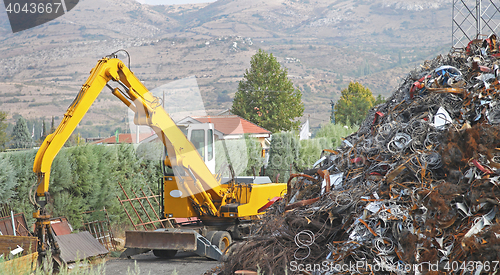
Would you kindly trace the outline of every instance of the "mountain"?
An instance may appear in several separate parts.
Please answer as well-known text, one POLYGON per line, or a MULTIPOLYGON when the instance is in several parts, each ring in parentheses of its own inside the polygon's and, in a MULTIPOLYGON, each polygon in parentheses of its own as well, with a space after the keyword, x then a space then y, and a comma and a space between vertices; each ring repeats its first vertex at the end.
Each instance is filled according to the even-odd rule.
MULTIPOLYGON (((307 114, 311 114, 311 123, 316 126, 329 120, 330 101, 339 99, 340 91, 351 81, 359 81, 370 88, 374 93, 388 96, 406 74, 425 60, 447 52, 451 45, 451 0, 422 1, 374 0, 370 1, 282 0, 255 1, 235 0, 221 0, 211 3, 168 6, 143 5, 133 0, 81 0, 73 10, 49 23, 15 34, 11 33, 5 11, 0 6, 0 110, 9 112, 11 123, 17 115, 39 120, 56 116, 59 121, 99 58, 121 49, 127 50, 131 57, 131 70, 151 89, 174 80, 196 75, 208 113, 214 113, 230 107, 232 98, 253 54, 260 48, 273 53, 286 68, 295 85, 302 91, 307 114)), ((105 89, 77 129, 85 136, 110 135, 117 128, 126 129, 126 108, 105 89)))

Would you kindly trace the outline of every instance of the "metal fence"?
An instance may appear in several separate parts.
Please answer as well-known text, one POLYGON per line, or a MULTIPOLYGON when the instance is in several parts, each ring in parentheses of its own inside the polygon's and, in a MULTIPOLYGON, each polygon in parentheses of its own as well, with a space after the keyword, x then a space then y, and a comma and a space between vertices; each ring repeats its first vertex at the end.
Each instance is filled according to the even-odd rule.
POLYGON ((149 193, 152 195, 147 195, 145 191, 141 187, 140 190, 143 196, 138 196, 135 191, 131 191, 135 197, 130 197, 125 190, 121 184, 119 184, 126 198, 127 199, 121 200, 119 196, 117 196, 118 199, 135 230, 138 230, 138 228, 142 227, 146 230, 155 230, 159 227, 163 228, 168 227, 173 227, 169 219, 163 219, 160 217, 161 213, 158 213, 153 205, 153 202, 157 208, 160 208, 160 203, 158 199, 161 195, 155 195, 152 191, 148 185, 149 193), (128 203, 130 205, 130 209, 136 214, 137 219, 135 222, 133 217, 132 217, 127 209, 128 207, 124 206, 128 203))
POLYGON ((93 237, 99 241, 102 245, 106 247, 107 250, 116 250, 115 242, 113 233, 110 226, 110 220, 107 211, 104 207, 102 210, 99 210, 83 212, 82 214, 92 214, 98 212, 103 212, 104 215, 100 215, 105 217, 96 220, 90 221, 83 221, 83 229, 90 232, 93 237))

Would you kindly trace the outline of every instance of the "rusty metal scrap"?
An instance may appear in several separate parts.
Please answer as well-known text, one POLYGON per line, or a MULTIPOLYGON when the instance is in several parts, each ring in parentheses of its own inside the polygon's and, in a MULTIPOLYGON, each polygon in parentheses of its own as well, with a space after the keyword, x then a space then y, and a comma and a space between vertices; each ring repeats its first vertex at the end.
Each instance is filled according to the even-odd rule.
MULTIPOLYGON (((357 132, 347 137, 337 150, 325 151, 315 167, 289 178, 287 199, 278 201, 269 208, 261 226, 256 228, 248 241, 233 248, 233 253, 225 263, 223 275, 242 269, 261 270, 266 274, 299 274, 291 269, 290 261, 320 265, 326 261, 335 264, 352 264, 360 261, 385 266, 397 267, 436 262, 437 272, 422 264, 421 274, 494 274, 494 270, 486 268, 486 264, 500 261, 500 106, 500 60, 489 52, 489 47, 479 47, 463 52, 455 52, 425 62, 419 70, 411 72, 388 100, 372 109, 357 132), (306 247, 297 244, 296 238, 304 233, 315 241, 306 247), (471 269, 444 269, 449 264, 475 262, 471 269)), ((313 274, 379 274, 366 265, 353 271, 331 270, 313 274)), ((385 274, 420 274, 414 270, 398 269, 385 274)))
POLYGON ((31 236, 31 233, 29 232, 26 220, 24 213, 18 213, 13 216, 14 220, 14 227, 12 224, 12 216, 8 216, 0 217, 0 235, 25 236, 31 236), (13 231, 15 227, 16 233, 15 235, 13 231))

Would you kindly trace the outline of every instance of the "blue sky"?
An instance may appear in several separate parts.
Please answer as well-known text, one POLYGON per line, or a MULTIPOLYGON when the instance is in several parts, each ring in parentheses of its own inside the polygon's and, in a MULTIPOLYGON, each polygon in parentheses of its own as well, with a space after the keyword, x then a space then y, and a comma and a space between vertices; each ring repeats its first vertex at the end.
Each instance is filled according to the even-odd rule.
POLYGON ((157 5, 165 5, 182 4, 186 4, 203 3, 214 2, 217 0, 135 0, 137 1, 144 4, 157 5))

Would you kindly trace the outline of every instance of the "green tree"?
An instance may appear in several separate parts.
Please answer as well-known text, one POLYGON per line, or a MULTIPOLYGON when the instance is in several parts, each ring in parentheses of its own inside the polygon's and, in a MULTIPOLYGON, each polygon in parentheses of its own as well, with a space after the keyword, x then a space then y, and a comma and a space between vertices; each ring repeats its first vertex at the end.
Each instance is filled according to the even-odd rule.
POLYGON ((51 125, 50 131, 49 134, 50 134, 54 133, 56 129, 55 125, 54 116, 52 116, 51 125))
POLYGON ((297 162, 297 168, 298 172, 302 172, 303 170, 312 168, 312 166, 320 157, 322 150, 331 148, 331 144, 327 138, 322 137, 320 138, 308 139, 300 140, 299 153, 299 159, 297 162))
MULTIPOLYGON (((117 182, 122 184, 129 195, 135 196, 131 190, 142 196, 141 188, 149 194, 149 187, 157 194, 157 180, 162 176, 160 163, 156 160, 148 160, 137 156, 133 145, 126 144, 115 146, 86 145, 67 148, 63 148, 55 158, 52 166, 49 191, 51 195, 47 208, 53 216, 66 216, 74 227, 79 228, 82 221, 82 212, 92 210, 100 210, 106 208, 113 224, 129 225, 128 217, 117 199, 117 195, 124 199, 124 195, 117 182)), ((34 209, 29 200, 30 189, 36 181, 36 175, 33 171, 33 166, 36 150, 22 150, 24 151, 9 152, 0 154, 0 202, 10 198, 10 204, 15 212, 32 213, 34 209)), ((35 221, 32 217, 26 215, 29 225, 35 221)), ((129 206, 125 205, 127 211, 134 212, 129 206)), ((155 216, 151 211, 150 216, 155 216)))
POLYGON ((376 100, 374 104, 374 106, 381 104, 386 102, 385 96, 384 98, 380 93, 376 98, 376 100))
POLYGON ((329 124, 322 125, 320 129, 316 133, 315 138, 326 138, 328 141, 328 147, 322 149, 333 148, 337 148, 341 143, 343 138, 349 135, 358 130, 359 127, 355 126, 346 126, 339 124, 327 123, 329 124))
POLYGON ((273 134, 270 147, 270 156, 268 166, 266 170, 266 175, 270 177, 272 181, 275 181, 278 176, 278 182, 286 182, 289 178, 291 173, 295 173, 299 159, 299 147, 300 145, 298 137, 292 133, 285 132, 281 133, 273 134))
POLYGON ((373 107, 376 101, 371 91, 367 88, 357 82, 350 82, 348 88, 341 90, 341 97, 335 105, 335 121, 344 125, 349 125, 351 124, 360 125, 368 113, 369 109, 373 107))
POLYGON ((15 178, 15 171, 13 166, 9 162, 8 158, 0 156, 0 203, 7 203, 11 197, 15 194, 14 190, 17 185, 17 182, 15 178))
POLYGON ((0 110, 0 151, 3 151, 5 147, 5 145, 8 141, 9 140, 6 131, 7 126, 8 126, 6 122, 5 122, 7 118, 7 113, 5 112, 1 112, 0 110))
POLYGON ((265 160, 262 156, 262 146, 260 142, 255 138, 248 137, 245 137, 247 151, 247 155, 248 159, 247 168, 245 172, 245 175, 250 176, 258 176, 262 167, 264 164, 264 160, 265 160))
MULTIPOLYGON (((15 193, 9 203, 15 213, 33 213, 34 208, 30 201, 30 189, 36 181, 36 175, 33 171, 33 164, 36 152, 36 150, 24 150, 26 151, 21 151, 5 153, 1 154, 7 157, 14 173, 16 182, 15 193)), ((34 222, 34 220, 31 215, 25 215, 29 225, 34 222)), ((0 167, 0 170, 10 169, 6 166, 0 167)))
POLYGON ((13 129, 12 136, 12 141, 11 148, 29 148, 33 146, 30 133, 25 119, 21 116, 16 123, 16 124, 13 129))
POLYGON ((44 141, 48 134, 46 125, 45 120, 46 119, 43 119, 42 124, 42 134, 40 139, 42 143, 44 141))
POLYGON ((251 68, 247 69, 244 75, 244 79, 239 82, 238 90, 234 98, 231 112, 244 118, 272 132, 285 131, 299 128, 300 121, 294 121, 295 118, 302 116, 304 110, 304 106, 301 99, 302 93, 294 87, 292 82, 288 78, 286 68, 281 68, 281 66, 273 55, 260 49, 251 59, 251 68))

